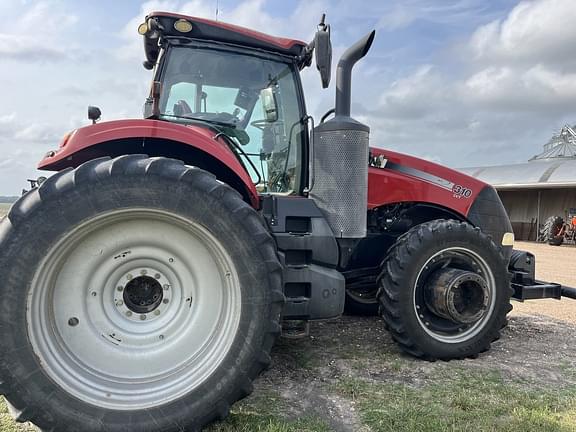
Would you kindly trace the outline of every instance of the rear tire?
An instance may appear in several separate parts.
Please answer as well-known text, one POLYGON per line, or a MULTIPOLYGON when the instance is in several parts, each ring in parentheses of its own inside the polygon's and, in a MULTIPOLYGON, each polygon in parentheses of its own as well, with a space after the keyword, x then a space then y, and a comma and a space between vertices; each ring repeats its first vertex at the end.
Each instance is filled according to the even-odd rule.
POLYGON ((564 224, 564 220, 559 216, 550 216, 545 222, 543 230, 543 235, 544 241, 547 241, 549 245, 559 246, 564 242, 564 237, 559 234, 564 224))
POLYGON ((43 430, 66 432, 175 431, 198 430, 214 420, 226 418, 231 404, 252 392, 252 381, 270 362, 269 352, 280 330, 279 321, 283 302, 281 269, 274 242, 259 216, 233 189, 215 179, 214 175, 171 159, 132 155, 112 159, 98 159, 59 173, 20 199, 0 225, 0 312, 0 389, 13 409, 17 422, 31 421, 43 430))
POLYGON ((510 298, 512 293, 507 270, 507 263, 497 246, 481 231, 466 223, 448 220, 436 220, 416 226, 400 237, 384 259, 379 281, 380 285, 379 298, 382 315, 394 339, 403 350, 415 356, 429 360, 446 360, 472 357, 489 349, 491 342, 499 338, 501 328, 506 325, 506 316, 511 310, 510 298), (489 289, 489 303, 483 316, 473 323, 464 325, 442 318, 432 311, 422 297, 423 288, 437 270, 448 267, 459 268, 476 273, 484 278, 489 289))

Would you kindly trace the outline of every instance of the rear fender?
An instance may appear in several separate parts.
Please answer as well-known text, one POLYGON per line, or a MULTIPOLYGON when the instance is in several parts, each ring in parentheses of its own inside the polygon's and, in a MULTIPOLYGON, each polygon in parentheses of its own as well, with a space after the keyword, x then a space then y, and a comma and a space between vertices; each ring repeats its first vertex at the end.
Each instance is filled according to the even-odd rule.
POLYGON ((220 180, 228 184, 235 189, 255 208, 259 208, 259 196, 251 179, 245 168, 225 142, 223 137, 217 137, 215 131, 199 126, 188 126, 155 120, 138 119, 103 122, 78 129, 64 138, 58 150, 49 152, 37 167, 41 170, 58 171, 70 167, 74 168, 89 160, 104 156, 114 157, 126 154, 144 153, 152 157, 160 156, 178 159, 189 165, 193 165, 211 172, 220 180))

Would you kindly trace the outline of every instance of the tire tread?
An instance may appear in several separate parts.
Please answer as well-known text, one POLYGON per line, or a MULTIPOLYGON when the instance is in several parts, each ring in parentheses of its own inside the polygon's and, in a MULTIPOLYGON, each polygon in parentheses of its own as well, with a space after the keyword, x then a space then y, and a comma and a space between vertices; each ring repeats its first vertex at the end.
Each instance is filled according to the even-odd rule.
MULTIPOLYGON (((285 299, 283 291, 283 274, 275 242, 267 230, 260 215, 243 200, 241 195, 229 186, 217 180, 213 174, 196 167, 184 165, 182 161, 158 157, 150 158, 145 154, 122 155, 113 159, 106 157, 88 161, 74 169, 66 169, 50 177, 38 188, 31 190, 13 206, 3 224, 12 223, 11 229, 26 221, 27 217, 45 202, 58 199, 58 195, 78 184, 90 183, 95 185, 106 178, 117 177, 121 179, 127 176, 138 176, 144 179, 151 176, 158 176, 179 183, 193 184, 224 204, 251 233, 257 244, 264 263, 268 270, 269 304, 270 315, 267 320, 262 347, 254 356, 255 360, 249 370, 242 372, 240 389, 228 395, 212 408, 212 413, 208 421, 225 418, 236 401, 250 394, 253 390, 252 381, 271 364, 270 350, 281 332, 280 319, 285 299)), ((6 357, 9 353, 0 353, 0 393, 4 395, 16 421, 21 422, 30 421, 44 431, 72 432, 72 426, 60 424, 39 406, 35 406, 26 389, 25 383, 12 376, 6 357)), ((179 425, 171 430, 199 430, 204 424, 179 425)), ((104 425, 104 419, 99 419, 100 424, 104 425)), ((157 420, 151 419, 157 426, 157 420)), ((103 425, 101 430, 106 430, 103 425)))
POLYGON ((486 243, 490 242, 498 252, 503 265, 505 265, 505 259, 502 253, 494 244, 489 237, 476 228, 467 223, 453 220, 435 220, 418 225, 400 236, 394 246, 390 248, 382 263, 382 271, 379 277, 379 289, 378 296, 381 314, 393 338, 397 342, 401 349, 412 355, 429 361, 473 358, 481 352, 487 351, 492 343, 500 338, 500 330, 507 325, 506 314, 513 308, 509 300, 513 292, 509 282, 510 275, 508 273, 507 304, 504 309, 506 313, 498 317, 498 324, 491 329, 490 337, 484 339, 484 343, 473 352, 463 355, 446 356, 431 352, 426 352, 409 333, 404 324, 405 318, 402 313, 401 302, 401 291, 406 288, 399 283, 407 272, 414 271, 409 265, 411 257, 417 254, 425 243, 429 242, 435 238, 441 238, 449 232, 457 230, 470 236, 476 236, 486 243))

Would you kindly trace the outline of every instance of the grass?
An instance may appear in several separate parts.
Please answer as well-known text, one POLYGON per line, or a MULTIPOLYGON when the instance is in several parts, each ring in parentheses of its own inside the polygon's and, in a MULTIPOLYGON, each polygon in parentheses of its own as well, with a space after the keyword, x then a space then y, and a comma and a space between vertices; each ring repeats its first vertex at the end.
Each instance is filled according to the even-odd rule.
POLYGON ((4 203, 0 203, 0 218, 6 214, 7 214, 11 205, 11 204, 4 203))
MULTIPOLYGON (((260 392, 234 406, 229 417, 223 422, 217 423, 208 428, 206 432, 331 432, 325 422, 315 417, 309 416, 291 420, 283 417, 283 411, 285 407, 281 404, 279 395, 269 392, 260 392)), ((3 398, 0 397, 0 432, 28 432, 37 431, 33 427, 27 424, 18 424, 13 421, 3 398)))
POLYGON ((370 427, 373 432, 444 431, 490 431, 519 432, 574 431, 576 427, 576 388, 557 389, 532 387, 505 382, 498 373, 480 373, 468 371, 453 372, 453 377, 440 379, 418 387, 384 383, 370 383, 357 379, 344 379, 337 386, 337 390, 344 396, 354 401, 363 423, 370 427))
POLYGON ((331 432, 326 423, 319 419, 311 416, 307 416, 295 419, 288 419, 284 417, 286 414, 286 408, 280 395, 272 390, 266 391, 257 391, 249 398, 235 405, 232 409, 231 415, 223 422, 218 423, 208 428, 208 432, 331 432))
POLYGON ((0 396, 0 432, 31 432, 36 430, 32 426, 25 424, 18 424, 13 421, 8 411, 8 409, 3 398, 0 396))
MULTIPOLYGON (((482 373, 456 368, 449 372, 452 376, 439 376, 430 382, 417 387, 383 382, 370 382, 353 378, 342 379, 329 390, 336 392, 353 403, 362 423, 370 428, 371 432, 442 432, 446 431, 477 432, 566 432, 576 430, 576 387, 552 388, 507 382, 497 373, 482 373)), ((292 419, 285 417, 290 408, 279 394, 270 391, 258 393, 233 407, 232 413, 226 421, 212 425, 207 432, 331 432, 325 421, 311 416, 292 419)), ((0 404, 0 432, 28 432, 32 430, 29 426, 15 424, 9 416, 3 400, 0 404)))

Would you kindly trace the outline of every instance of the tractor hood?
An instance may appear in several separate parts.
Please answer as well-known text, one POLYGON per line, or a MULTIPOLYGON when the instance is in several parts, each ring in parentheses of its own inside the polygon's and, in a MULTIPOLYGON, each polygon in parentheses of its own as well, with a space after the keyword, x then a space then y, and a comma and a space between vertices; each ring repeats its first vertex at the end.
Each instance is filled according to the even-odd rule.
MULTIPOLYGON (((199 125, 186 125, 150 119, 128 119, 97 123, 77 129, 66 135, 61 142, 58 149, 48 152, 38 165, 39 170, 58 171, 70 167, 76 167, 89 160, 103 156, 118 156, 137 152, 153 156, 164 154, 168 148, 175 149, 185 147, 187 151, 194 151, 206 163, 220 163, 231 175, 238 179, 252 203, 256 204, 259 200, 255 187, 248 173, 236 155, 227 144, 224 137, 220 136, 210 128, 199 125)), ((171 157, 178 158, 179 152, 175 150, 171 157)))
POLYGON ((502 246, 505 257, 510 258, 512 247, 509 237, 513 231, 508 215, 495 189, 490 185, 460 172, 432 162, 388 150, 372 148, 370 152, 368 183, 368 208, 371 209, 391 204, 410 202, 443 209, 457 219, 463 219, 480 228, 498 244, 502 246))
POLYGON ((446 208, 454 210, 463 215, 467 215, 479 193, 488 186, 487 184, 463 173, 426 160, 380 148, 370 148, 369 184, 368 193, 368 207, 373 208, 396 202, 420 202, 433 203, 446 208))

